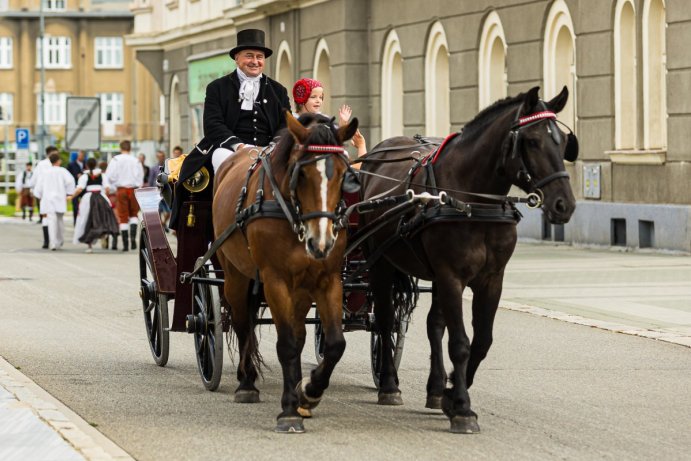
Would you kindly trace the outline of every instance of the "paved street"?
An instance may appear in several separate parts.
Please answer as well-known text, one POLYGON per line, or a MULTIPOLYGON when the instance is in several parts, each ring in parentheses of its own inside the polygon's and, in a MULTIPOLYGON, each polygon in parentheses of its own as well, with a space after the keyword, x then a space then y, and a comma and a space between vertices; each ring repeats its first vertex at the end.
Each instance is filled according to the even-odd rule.
MULTIPOLYGON (((272 327, 261 328, 262 353, 266 362, 260 405, 233 404, 234 372, 227 354, 221 389, 213 394, 204 390, 197 373, 192 338, 182 333, 171 334, 170 362, 164 369, 156 366, 150 356, 140 308, 136 254, 98 250, 86 255, 83 248, 69 244, 60 252, 40 250, 40 227, 4 219, 0 224, 0 356, 83 419, 87 428, 95 429, 138 460, 245 459, 431 459, 686 459, 690 451, 691 365, 691 260, 689 256, 587 250, 553 246, 521 244, 508 269, 502 304, 508 307, 498 313, 492 349, 479 371, 470 394, 483 432, 473 437, 449 434, 448 421, 440 412, 424 409, 429 353, 424 322, 429 299, 424 296, 407 336, 400 374, 404 407, 378 407, 370 371, 368 333, 347 333, 348 346, 315 417, 304 424, 308 432, 300 437, 273 434, 274 419, 280 408, 281 374, 275 351, 275 333, 272 327), (614 332, 623 331, 665 339, 659 340, 614 332), (590 325, 558 321, 551 316, 590 325)), ((310 340, 303 355, 304 371, 315 365, 310 340)))

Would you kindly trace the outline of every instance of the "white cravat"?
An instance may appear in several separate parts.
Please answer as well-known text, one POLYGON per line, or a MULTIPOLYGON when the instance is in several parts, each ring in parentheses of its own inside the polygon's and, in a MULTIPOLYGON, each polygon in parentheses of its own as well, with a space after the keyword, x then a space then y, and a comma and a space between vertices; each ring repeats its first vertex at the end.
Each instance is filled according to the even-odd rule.
POLYGON ((256 77, 250 77, 246 75, 239 69, 237 69, 237 74, 241 84, 239 94, 241 101, 242 99, 241 110, 252 110, 255 101, 259 94, 260 86, 260 81, 262 74, 256 77))

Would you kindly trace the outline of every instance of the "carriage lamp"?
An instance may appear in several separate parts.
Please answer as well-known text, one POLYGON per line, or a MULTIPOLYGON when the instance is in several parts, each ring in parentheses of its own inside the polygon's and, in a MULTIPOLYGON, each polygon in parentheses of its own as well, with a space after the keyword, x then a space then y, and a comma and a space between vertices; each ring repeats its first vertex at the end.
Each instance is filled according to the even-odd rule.
POLYGON ((189 211, 187 217, 187 227, 195 227, 196 217, 194 214, 194 204, 190 204, 189 211))

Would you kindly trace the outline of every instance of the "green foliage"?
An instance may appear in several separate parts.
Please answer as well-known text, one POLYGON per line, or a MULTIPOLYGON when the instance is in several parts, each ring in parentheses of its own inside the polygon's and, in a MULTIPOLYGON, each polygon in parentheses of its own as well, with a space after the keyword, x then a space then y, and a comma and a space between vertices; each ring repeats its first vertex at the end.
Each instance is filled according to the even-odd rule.
POLYGON ((14 189, 10 189, 8 193, 8 204, 14 207, 16 203, 18 195, 17 191, 14 189))

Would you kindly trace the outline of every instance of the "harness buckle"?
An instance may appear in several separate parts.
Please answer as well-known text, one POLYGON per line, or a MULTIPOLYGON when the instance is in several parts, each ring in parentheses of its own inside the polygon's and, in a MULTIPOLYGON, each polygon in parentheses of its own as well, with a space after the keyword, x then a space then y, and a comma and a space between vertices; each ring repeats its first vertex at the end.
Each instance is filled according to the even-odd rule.
POLYGON ((543 198, 542 190, 538 189, 534 192, 528 194, 527 199, 527 206, 532 209, 542 207, 544 196, 543 198))
POLYGON ((296 232, 298 239, 300 242, 304 242, 306 235, 306 228, 303 223, 300 223, 300 224, 295 227, 297 227, 296 232))

